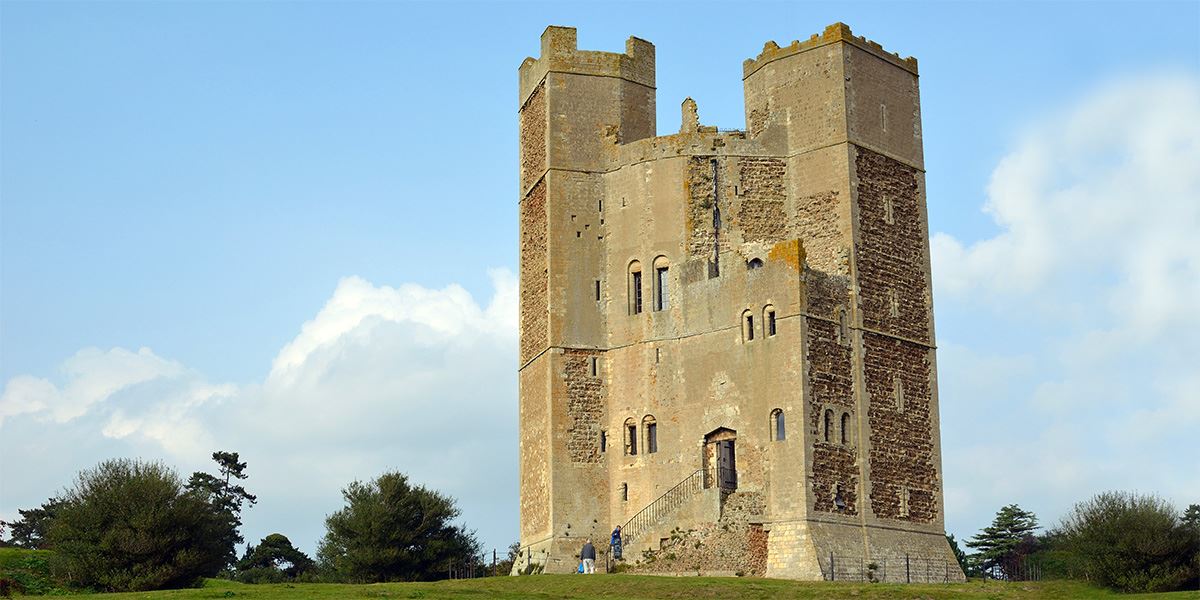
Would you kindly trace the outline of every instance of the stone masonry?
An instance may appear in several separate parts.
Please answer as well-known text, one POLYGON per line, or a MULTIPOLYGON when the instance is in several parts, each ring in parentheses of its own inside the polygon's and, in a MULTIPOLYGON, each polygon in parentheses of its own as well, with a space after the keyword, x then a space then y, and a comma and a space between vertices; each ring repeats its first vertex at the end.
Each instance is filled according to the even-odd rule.
POLYGON ((868 578, 846 566, 919 560, 924 582, 963 579, 944 536, 936 365, 917 62, 886 51, 838 22, 811 38, 782 47, 769 41, 758 56, 743 63, 746 130, 726 131, 702 123, 695 101, 683 101, 679 133, 657 136, 654 45, 631 37, 622 54, 579 50, 574 28, 547 27, 538 58, 527 58, 519 68, 520 357, 519 372, 521 556, 513 572, 573 572, 584 537, 598 541, 603 563, 611 528, 626 524, 629 568, 640 572, 733 574, 804 579, 868 578))

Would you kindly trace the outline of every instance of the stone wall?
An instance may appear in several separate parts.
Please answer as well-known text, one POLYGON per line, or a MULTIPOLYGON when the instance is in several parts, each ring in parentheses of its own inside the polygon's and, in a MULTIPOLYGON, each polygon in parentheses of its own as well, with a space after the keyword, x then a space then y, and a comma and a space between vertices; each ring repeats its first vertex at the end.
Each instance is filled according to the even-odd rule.
POLYGON ((735 492, 727 495, 722 502, 721 518, 715 522, 672 531, 669 537, 660 540, 658 548, 643 552, 642 556, 627 556, 630 571, 640 573, 707 574, 762 576, 766 574, 768 535, 764 530, 761 521, 766 506, 762 494, 755 492, 735 492))
POLYGON ((848 274, 848 248, 846 237, 839 224, 837 203, 840 195, 836 190, 802 196, 796 200, 796 213, 791 227, 805 244, 807 264, 815 269, 832 274, 848 274))
POLYGON ((524 190, 546 171, 546 137, 547 109, 545 95, 545 86, 544 82, 536 88, 520 111, 521 184, 524 190))
POLYGON ((930 323, 925 232, 916 169, 872 151, 859 148, 855 164, 858 180, 858 195, 860 234, 856 250, 856 261, 859 277, 860 303, 864 327, 923 342, 930 338, 930 323))
POLYGON ((548 229, 545 180, 543 178, 528 194, 521 206, 520 245, 520 361, 522 366, 548 346, 548 287, 549 283, 548 260, 548 229))
MULTIPOLYGON (((520 427, 519 449, 520 453, 520 512, 521 537, 524 543, 531 543, 548 534, 550 528, 549 517, 550 505, 549 482, 549 470, 544 467, 550 460, 549 442, 551 434, 549 404, 546 394, 547 390, 546 370, 531 367, 521 371, 519 377, 521 396, 519 407, 520 427)), ((549 355, 542 355, 540 361, 549 361, 549 355)))
POLYGON ((575 349, 565 349, 563 355, 563 368, 567 394, 568 434, 567 449, 573 463, 597 463, 601 462, 600 440, 601 422, 603 414, 602 381, 598 374, 592 375, 592 361, 600 356, 600 351, 575 349))
POLYGON ((740 200, 736 223, 741 229, 743 242, 755 242, 774 243, 783 240, 787 234, 787 216, 785 211, 786 191, 785 181, 786 171, 786 163, 783 159, 742 157, 739 161, 740 171, 740 200))
POLYGON ((934 460, 930 408, 931 395, 929 349, 920 345, 882 335, 864 333, 864 379, 869 400, 868 415, 871 442, 870 459, 871 490, 870 497, 872 511, 877 517, 924 523, 932 522, 937 516, 938 508, 936 498, 940 497, 940 484, 934 460), (903 383, 903 411, 897 405, 897 377, 903 383), (909 494, 907 514, 903 514, 901 495, 907 489, 909 494))

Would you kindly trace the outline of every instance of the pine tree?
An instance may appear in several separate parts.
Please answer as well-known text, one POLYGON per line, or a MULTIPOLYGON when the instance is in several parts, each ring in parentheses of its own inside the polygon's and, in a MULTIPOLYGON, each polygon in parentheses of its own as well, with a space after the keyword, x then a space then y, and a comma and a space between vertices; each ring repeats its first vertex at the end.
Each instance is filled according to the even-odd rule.
POLYGON ((1012 578, 1016 571, 1021 558, 1032 552, 1035 541, 1033 533, 1038 527, 1037 517, 1034 513, 1021 509, 1018 505, 1012 504, 1004 507, 999 510, 991 526, 985 528, 965 544, 972 549, 976 549, 981 568, 985 571, 993 571, 998 568, 1005 578, 1012 578))

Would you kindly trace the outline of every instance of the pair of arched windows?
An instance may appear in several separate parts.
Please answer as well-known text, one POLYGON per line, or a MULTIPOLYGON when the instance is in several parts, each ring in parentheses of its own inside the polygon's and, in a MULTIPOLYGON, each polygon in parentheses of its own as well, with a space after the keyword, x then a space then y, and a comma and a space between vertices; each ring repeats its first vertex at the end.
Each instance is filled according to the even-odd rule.
MULTIPOLYGON (((658 449, 657 438, 657 421, 652 415, 647 415, 642 419, 641 428, 643 446, 646 453, 656 453, 658 449)), ((639 451, 639 425, 632 417, 625 420, 623 429, 625 454, 629 456, 637 455, 639 451)))
MULTIPOLYGON (((761 314, 761 337, 772 337, 776 335, 777 331, 777 319, 776 312, 773 306, 769 304, 763 307, 761 314)), ((752 341, 760 335, 756 321, 754 312, 748 309, 743 311, 741 320, 743 337, 744 342, 752 341)))
MULTIPOLYGON (((659 256, 654 259, 653 264, 651 298, 651 305, 654 311, 661 311, 669 308, 669 260, 664 256, 659 256)), ((640 261, 634 260, 628 265, 628 285, 629 315, 635 315, 643 312, 643 280, 642 267, 640 261)))
POLYGON ((830 443, 838 443, 842 445, 850 445, 852 440, 851 419, 849 412, 841 412, 840 419, 832 408, 827 408, 824 413, 823 428, 823 441, 830 443))
POLYGON ((770 426, 770 437, 772 441, 784 441, 786 437, 785 417, 782 409, 777 408, 771 411, 770 426))

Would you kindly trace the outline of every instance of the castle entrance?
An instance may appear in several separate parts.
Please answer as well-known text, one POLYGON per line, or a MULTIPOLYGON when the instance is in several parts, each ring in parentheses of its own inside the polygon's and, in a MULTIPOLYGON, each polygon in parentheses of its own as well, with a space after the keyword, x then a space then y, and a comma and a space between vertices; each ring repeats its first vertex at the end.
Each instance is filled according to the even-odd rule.
POLYGON ((736 449, 736 431, 726 428, 719 428, 705 436, 705 487, 711 487, 714 482, 720 489, 732 491, 737 489, 736 449))

